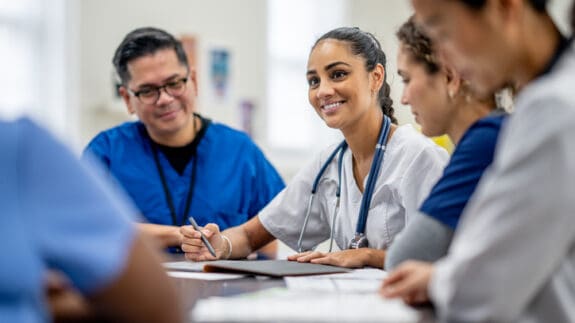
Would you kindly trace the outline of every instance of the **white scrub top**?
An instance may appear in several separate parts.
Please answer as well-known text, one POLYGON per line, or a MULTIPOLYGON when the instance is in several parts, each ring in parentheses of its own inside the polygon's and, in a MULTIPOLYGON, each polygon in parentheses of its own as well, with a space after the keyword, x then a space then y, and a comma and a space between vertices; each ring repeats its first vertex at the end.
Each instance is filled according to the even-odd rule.
MULTIPOLYGON (((389 141, 375 186, 366 225, 366 234, 370 248, 384 249, 389 246, 396 234, 400 232, 411 215, 415 213, 441 175, 448 158, 447 152, 432 141, 415 131, 411 125, 405 125, 397 128, 389 141)), ((320 169, 337 145, 333 145, 320 153, 319 157, 301 170, 287 187, 270 202, 259 214, 260 221, 271 234, 292 248, 297 250, 297 243, 304 221, 313 183, 320 169)), ((336 205, 336 193, 338 185, 338 154, 327 168, 319 183, 302 244, 304 250, 310 250, 330 237, 330 229, 336 205)), ((355 234, 363 194, 356 184, 353 174, 352 153, 347 148, 343 159, 340 207, 335 222, 334 240, 340 249, 347 249, 349 243, 355 234)), ((368 175, 364 180, 364 188, 367 181, 368 175)))

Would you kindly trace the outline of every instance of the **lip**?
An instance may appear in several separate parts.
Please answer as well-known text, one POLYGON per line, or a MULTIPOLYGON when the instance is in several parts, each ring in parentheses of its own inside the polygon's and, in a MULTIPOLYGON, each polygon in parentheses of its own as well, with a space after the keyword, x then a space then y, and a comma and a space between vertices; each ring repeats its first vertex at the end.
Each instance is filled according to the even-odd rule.
POLYGON ((338 101, 335 101, 327 102, 319 106, 322 112, 329 114, 333 113, 339 109, 346 101, 342 100, 338 101))
POLYGON ((174 109, 163 113, 158 116, 160 120, 161 119, 171 119, 175 117, 179 110, 178 109, 174 109))

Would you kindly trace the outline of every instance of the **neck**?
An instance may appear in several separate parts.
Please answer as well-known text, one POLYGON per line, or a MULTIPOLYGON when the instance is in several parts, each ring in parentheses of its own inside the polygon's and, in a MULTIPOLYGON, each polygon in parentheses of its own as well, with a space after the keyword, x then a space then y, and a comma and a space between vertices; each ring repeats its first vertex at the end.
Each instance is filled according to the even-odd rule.
POLYGON ((383 113, 378 109, 371 113, 367 113, 353 125, 345 129, 342 129, 343 134, 356 162, 362 162, 367 160, 371 161, 374 153, 383 120, 383 113))
POLYGON ((535 13, 530 10, 526 15, 523 24, 525 32, 523 34, 520 51, 520 59, 518 60, 515 81, 517 88, 521 89, 527 84, 543 72, 551 60, 559 44, 561 35, 559 31, 549 15, 535 13))
POLYGON ((450 126, 446 133, 455 146, 457 145, 467 130, 478 120, 488 115, 493 109, 489 104, 484 103, 474 100, 469 101, 465 98, 460 98, 459 101, 464 101, 456 103, 458 108, 455 116, 452 121, 450 126))
POLYGON ((197 134, 197 130, 201 127, 201 121, 193 115, 191 115, 192 120, 183 128, 179 129, 175 132, 157 133, 152 132, 148 128, 148 132, 152 140, 156 143, 164 146, 173 147, 182 147, 192 142, 195 138, 197 134))

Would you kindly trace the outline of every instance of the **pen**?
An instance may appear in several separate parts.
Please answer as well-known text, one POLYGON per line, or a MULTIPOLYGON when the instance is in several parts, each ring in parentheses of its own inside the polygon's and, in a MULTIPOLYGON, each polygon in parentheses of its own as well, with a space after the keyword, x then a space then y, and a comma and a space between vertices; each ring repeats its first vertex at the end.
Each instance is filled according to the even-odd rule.
POLYGON ((214 249, 204 234, 200 229, 198 225, 195 221, 193 217, 189 217, 189 220, 193 228, 201 234, 201 239, 206 246, 208 250, 212 256, 216 257, 216 253, 214 249))

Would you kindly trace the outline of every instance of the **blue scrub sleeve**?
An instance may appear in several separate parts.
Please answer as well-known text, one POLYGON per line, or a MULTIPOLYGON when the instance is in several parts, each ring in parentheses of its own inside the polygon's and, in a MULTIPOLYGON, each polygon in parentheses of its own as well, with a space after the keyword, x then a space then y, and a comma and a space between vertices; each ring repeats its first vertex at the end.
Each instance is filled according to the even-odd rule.
POLYGON ((273 166, 266 158, 262 151, 254 145, 255 155, 254 157, 256 169, 255 168, 254 187, 253 185, 255 194, 251 194, 253 198, 250 204, 249 214, 250 218, 256 215, 285 187, 285 183, 277 171, 273 166))
POLYGON ((47 264, 64 272, 80 291, 89 293, 105 286, 115 279, 123 269, 135 235, 135 230, 131 217, 137 213, 128 203, 122 192, 103 181, 105 176, 98 176, 93 169, 77 160, 70 152, 47 133, 30 122, 24 120, 21 127, 18 163, 21 176, 20 195, 22 199, 23 215, 28 221, 29 233, 47 264))

